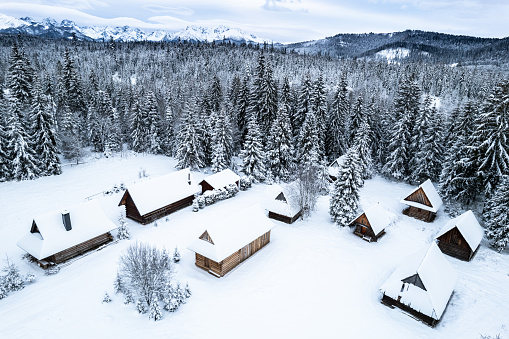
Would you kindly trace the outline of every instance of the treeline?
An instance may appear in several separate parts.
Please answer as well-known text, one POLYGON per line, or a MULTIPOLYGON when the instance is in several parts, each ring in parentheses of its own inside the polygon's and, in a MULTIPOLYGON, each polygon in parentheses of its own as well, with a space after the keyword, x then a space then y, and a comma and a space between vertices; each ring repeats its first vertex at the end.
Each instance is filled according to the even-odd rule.
POLYGON ((439 183, 447 201, 456 202, 463 207, 491 198, 507 173, 506 117, 508 89, 500 74, 477 69, 435 64, 412 63, 400 64, 375 61, 297 55, 273 49, 229 44, 155 43, 99 43, 16 37, 0 40, 0 74, 5 76, 1 100, 0 139, 0 177, 4 180, 22 180, 61 173, 59 153, 68 159, 79 159, 85 146, 108 155, 126 146, 135 151, 176 156, 179 167, 210 167, 215 171, 234 166, 232 158, 238 154, 242 160, 242 170, 256 180, 286 180, 315 177, 313 191, 326 191, 327 165, 354 148, 360 162, 364 179, 376 170, 396 179, 416 183, 429 178, 439 183))

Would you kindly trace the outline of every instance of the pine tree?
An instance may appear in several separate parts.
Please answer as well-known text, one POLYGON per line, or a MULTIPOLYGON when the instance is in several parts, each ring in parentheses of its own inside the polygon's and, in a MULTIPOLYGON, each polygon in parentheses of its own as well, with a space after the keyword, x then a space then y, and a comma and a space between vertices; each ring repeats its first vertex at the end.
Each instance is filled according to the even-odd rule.
POLYGON ((59 87, 59 94, 61 103, 61 107, 66 106, 73 112, 77 113, 80 120, 84 120, 86 111, 84 98, 81 81, 79 76, 73 59, 68 49, 65 49, 63 57, 62 74, 59 87))
POLYGON ((319 129, 319 138, 323 140, 325 139, 324 136, 326 129, 325 125, 328 119, 327 114, 327 108, 326 95, 325 91, 323 77, 321 73, 315 82, 313 86, 311 100, 311 109, 315 114, 317 121, 317 125, 319 129))
POLYGON ((209 106, 210 110, 209 114, 210 113, 215 112, 219 112, 223 101, 223 92, 221 84, 218 76, 215 74, 213 78, 212 83, 209 90, 207 102, 209 106))
POLYGON ((358 130, 363 123, 363 122, 367 120, 366 113, 364 109, 363 97, 359 95, 352 109, 349 127, 350 132, 348 144, 351 146, 354 144, 354 140, 358 130))
POLYGON ((395 122, 391 129, 390 137, 391 141, 388 147, 388 153, 387 161, 383 168, 383 172, 392 177, 399 180, 405 180, 410 174, 409 162, 414 154, 412 147, 412 140, 411 135, 415 120, 419 109, 420 91, 412 74, 408 79, 404 79, 401 83, 396 97, 394 101, 394 114, 395 122))
POLYGON ((362 179, 368 179, 372 177, 373 171, 372 148, 371 144, 373 139, 371 128, 367 120, 367 117, 364 117, 364 121, 362 121, 357 131, 353 142, 353 146, 356 150, 359 160, 361 175, 362 179))
POLYGON ((233 148, 233 144, 231 132, 231 125, 224 107, 221 111, 214 115, 215 117, 212 145, 213 143, 212 164, 212 172, 219 172, 232 166, 233 148))
POLYGON ((11 162, 11 177, 15 180, 33 180, 38 176, 40 171, 37 166, 37 161, 35 151, 30 147, 32 146, 29 142, 29 137, 22 123, 21 103, 19 101, 16 97, 9 97, 10 107, 8 137, 9 144, 8 145, 9 158, 11 162))
POLYGON ((268 134, 273 121, 275 118, 277 110, 277 87, 275 82, 273 78, 273 71, 271 65, 267 59, 265 67, 261 85, 261 92, 259 96, 260 101, 258 105, 259 109, 259 119, 262 131, 265 135, 268 134))
POLYGON ((147 305, 146 301, 142 300, 143 299, 138 299, 137 303, 136 304, 136 309, 140 314, 144 314, 148 312, 147 305))
POLYGON ((419 183, 429 179, 436 182, 439 178, 442 169, 443 161, 443 156, 444 150, 442 144, 443 137, 442 132, 442 123, 439 115, 435 107, 430 109, 430 117, 426 123, 421 123, 420 125, 424 130, 421 141, 417 143, 414 149, 418 150, 415 154, 414 160, 412 162, 413 166, 413 170, 410 177, 413 182, 419 183))
POLYGON ((124 218, 122 214, 119 218, 119 226, 117 229, 117 239, 122 240, 126 239, 130 239, 130 232, 127 223, 124 218))
POLYGON ((292 172, 294 152, 292 142, 293 138, 291 134, 291 126, 288 111, 287 112, 288 106, 282 103, 281 103, 275 120, 273 122, 267 141, 267 153, 266 151, 267 166, 274 177, 283 181, 288 181, 292 172))
POLYGON ((298 148, 297 152, 298 154, 297 162, 302 166, 307 167, 310 165, 315 165, 319 163, 320 159, 320 154, 321 146, 320 139, 318 135, 319 131, 318 129, 316 117, 313 111, 307 111, 306 118, 300 130, 298 148))
POLYGON ((203 167, 203 160, 204 156, 202 152, 198 133, 194 116, 196 107, 195 103, 191 101, 187 103, 186 111, 181 120, 180 128, 177 139, 178 145, 176 155, 178 162, 176 166, 179 169, 190 167, 193 170, 203 167))
POLYGON ((30 103, 32 96, 33 73, 29 61, 16 43, 14 43, 11 50, 11 55, 9 61, 9 66, 7 72, 7 86, 9 89, 9 94, 17 99, 21 106, 25 106, 30 103))
POLYGON ((112 300, 108 293, 106 291, 103 297, 102 302, 103 303, 110 303, 112 300))
POLYGON ((507 246, 509 242, 509 216, 507 212, 509 208, 509 176, 503 176, 499 184, 486 204, 483 214, 485 220, 486 232, 486 237, 492 241, 492 245, 497 251, 502 252, 507 246))
POLYGON ((34 92, 32 102, 31 116, 32 126, 33 143, 38 159, 38 166, 42 175, 58 175, 62 173, 60 162, 58 155, 57 142, 57 137, 54 126, 54 119, 52 115, 52 104, 42 92, 39 82, 35 81, 34 92))
POLYGON ((333 221, 340 226, 347 226, 350 221, 356 216, 359 202, 359 188, 358 184, 360 180, 361 174, 359 171, 358 159, 358 155, 355 149, 350 149, 344 157, 339 169, 338 178, 335 182, 333 191, 331 195, 329 213, 333 221))
POLYGON ((10 161, 8 151, 8 131, 5 118, 8 114, 6 106, 0 97, 0 182, 4 181, 9 180, 11 176, 10 161))
POLYGON ((334 95, 333 100, 328 116, 327 129, 325 143, 325 152, 328 158, 329 162, 333 161, 346 152, 348 140, 347 133, 347 126, 349 126, 350 115, 349 110, 348 92, 346 80, 346 76, 343 76, 340 82, 337 90, 334 95))
POLYGON ((237 127, 240 135, 239 140, 240 145, 244 144, 247 133, 248 118, 249 106, 249 95, 250 95, 248 82, 248 78, 249 77, 245 76, 242 81, 238 96, 237 101, 235 108, 237 121, 237 127))
POLYGON ((473 101, 469 101, 458 111, 456 119, 451 123, 455 126, 448 138, 453 141, 447 151, 446 157, 440 177, 440 192, 445 201, 458 202, 465 205, 469 205, 473 201, 478 192, 476 174, 478 166, 473 155, 474 145, 472 135, 474 131, 474 122, 478 113, 477 103, 473 101))
POLYGON ((472 136, 476 144, 475 155, 479 164, 478 171, 478 181, 484 189, 484 193, 489 195, 498 184, 502 176, 509 174, 509 156, 508 152, 509 146, 509 81, 505 81, 497 85, 486 101, 476 122, 476 127, 472 136))
POLYGON ((162 154, 160 130, 160 115, 158 111, 157 103, 155 95, 152 91, 148 91, 145 103, 145 116, 147 120, 146 124, 148 132, 148 151, 153 154, 162 154))
POLYGON ((115 279, 114 282, 114 293, 116 294, 120 293, 124 293, 126 290, 124 286, 124 284, 119 272, 118 271, 115 279))
POLYGON ((162 313, 159 304, 157 296, 157 294, 153 292, 150 305, 149 319, 156 321, 160 320, 162 317, 162 313))
POLYGON ((261 141, 261 137, 256 117, 253 113, 251 116, 247 127, 248 131, 244 145, 244 147, 240 154, 240 158, 242 159, 242 169, 245 174, 252 177, 256 180, 261 181, 265 180, 265 168, 264 164, 265 160, 265 155, 261 141))
POLYGON ((175 152, 174 150, 175 146, 175 139, 176 135, 174 127, 175 124, 174 119, 174 114, 173 109, 169 101, 166 104, 166 109, 164 118, 162 121, 162 148, 165 154, 169 156, 173 156, 175 152))
POLYGON ((13 292, 21 290, 25 287, 25 282, 23 278, 20 273, 19 269, 15 263, 10 261, 7 256, 6 263, 7 265, 1 270, 6 273, 2 278, 3 281, 2 284, 7 292, 13 292))
POLYGON ((173 254, 173 262, 176 263, 180 262, 180 259, 181 257, 177 247, 176 246, 173 254))
POLYGON ((62 118, 61 125, 59 131, 60 134, 59 139, 61 140, 62 146, 61 146, 63 155, 67 159, 75 159, 77 164, 82 155, 82 145, 81 140, 78 129, 79 129, 78 124, 79 118, 77 117, 77 113, 72 113, 68 106, 64 106, 62 114, 62 118))
POLYGON ((148 147, 147 138, 148 132, 148 128, 146 124, 145 112, 141 106, 138 98, 135 98, 133 103, 131 117, 131 129, 132 149, 136 152, 140 153, 146 151, 148 147))
POLYGON ((294 136, 298 136, 301 128, 303 124, 310 109, 311 104, 312 84, 311 79, 309 73, 307 73, 302 80, 298 99, 297 104, 297 108, 295 114, 292 118, 292 131, 294 136))
POLYGON ((124 293, 124 304, 127 305, 133 303, 134 303, 134 299, 131 291, 127 289, 124 293))

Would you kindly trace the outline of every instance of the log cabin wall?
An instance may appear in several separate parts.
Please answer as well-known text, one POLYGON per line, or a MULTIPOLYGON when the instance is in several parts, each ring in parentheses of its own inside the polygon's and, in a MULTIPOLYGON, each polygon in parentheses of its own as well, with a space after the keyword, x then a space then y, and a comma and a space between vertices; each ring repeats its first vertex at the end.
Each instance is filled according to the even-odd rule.
POLYGON ((212 271, 215 275, 220 276, 221 276, 221 264, 214 261, 203 256, 197 253, 195 255, 196 260, 195 262, 196 266, 197 266, 206 271, 212 271))
POLYGON ((141 223, 143 224, 144 220, 142 216, 140 214, 137 208, 128 191, 126 191, 122 200, 120 204, 121 204, 125 205, 126 213, 126 217, 136 221, 136 222, 141 223))
POLYGON ((355 229, 354 234, 362 238, 367 237, 371 238, 370 241, 377 241, 377 238, 374 232, 370 226, 366 226, 362 224, 358 223, 354 223, 355 229), (365 229, 365 230, 363 234, 363 228, 365 229))
POLYGON ((285 223, 290 224, 292 223, 292 218, 279 214, 269 211, 268 217, 272 219, 280 221, 285 223))
POLYGON ((142 216, 142 220, 143 220, 142 224, 147 224, 179 210, 185 207, 192 205, 194 199, 194 195, 190 196, 176 202, 154 211, 146 214, 142 216))
POLYGON ((430 211, 425 210, 411 206, 410 206, 402 212, 404 214, 426 222, 431 222, 435 219, 436 214, 430 211))
POLYGON ((381 303, 382 301, 382 303, 391 307, 397 307, 406 312, 428 325, 428 326, 435 327, 436 325, 440 320, 437 320, 422 313, 384 294, 383 295, 381 303))
POLYGON ((88 251, 95 249, 113 240, 113 238, 109 232, 79 244, 57 253, 49 257, 44 259, 44 260, 53 262, 57 264, 61 263, 75 257, 83 254, 88 251))
POLYGON ((437 238, 439 247, 443 253, 456 258, 466 261, 470 261, 473 256, 475 249, 472 250, 456 226, 448 232, 437 238))
POLYGON ((240 262, 240 250, 238 250, 220 263, 221 265, 221 274, 219 275, 223 276, 237 266, 240 262))

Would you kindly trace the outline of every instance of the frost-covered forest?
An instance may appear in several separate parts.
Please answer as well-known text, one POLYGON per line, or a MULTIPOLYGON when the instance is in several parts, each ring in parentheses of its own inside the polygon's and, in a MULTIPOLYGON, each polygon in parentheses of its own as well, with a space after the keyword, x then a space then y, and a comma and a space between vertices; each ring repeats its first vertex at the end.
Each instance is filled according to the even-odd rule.
POLYGON ((173 156, 178 160, 177 167, 197 169, 207 167, 217 171, 234 166, 233 157, 240 156, 242 171, 257 181, 288 181, 297 177, 311 180, 317 192, 324 192, 328 164, 344 155, 338 180, 331 195, 343 200, 331 204, 331 215, 339 225, 356 210, 356 188, 376 171, 396 180, 418 183, 429 178, 438 184, 451 212, 473 206, 487 217, 487 235, 501 251, 509 240, 509 227, 503 215, 508 180, 509 162, 507 139, 509 135, 509 82, 497 71, 435 63, 390 62, 386 60, 344 59, 296 54, 268 46, 250 46, 225 43, 149 43, 87 42, 18 37, 3 37, 0 43, 1 114, 0 125, 0 180, 27 180, 46 175, 61 174, 61 155, 69 161, 79 162, 84 146, 108 156, 127 147, 137 152, 173 156))

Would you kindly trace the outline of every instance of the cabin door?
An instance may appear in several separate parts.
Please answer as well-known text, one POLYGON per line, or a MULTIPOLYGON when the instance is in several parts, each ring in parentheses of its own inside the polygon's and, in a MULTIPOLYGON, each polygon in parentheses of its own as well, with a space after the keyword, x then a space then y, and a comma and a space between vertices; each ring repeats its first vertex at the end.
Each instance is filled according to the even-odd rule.
POLYGON ((241 262, 250 256, 250 245, 247 245, 241 249, 240 260, 241 262))
POLYGON ((365 234, 367 230, 367 229, 365 226, 361 226, 361 234, 365 234))
POLYGON ((205 257, 204 260, 204 267, 208 269, 210 269, 210 261, 209 259, 205 257))

